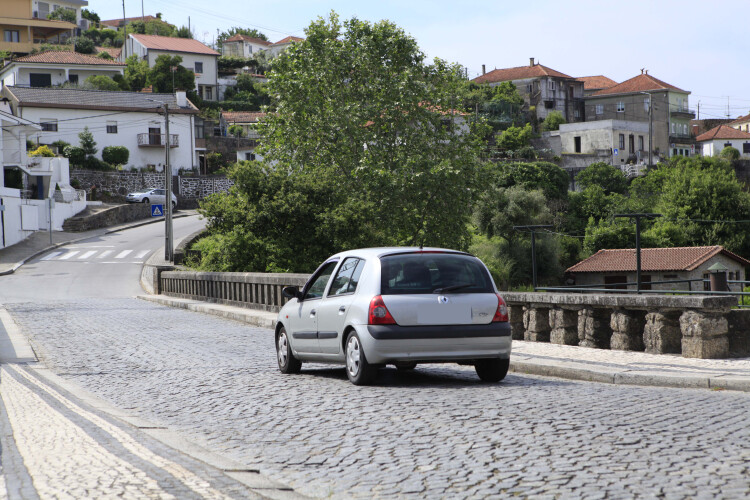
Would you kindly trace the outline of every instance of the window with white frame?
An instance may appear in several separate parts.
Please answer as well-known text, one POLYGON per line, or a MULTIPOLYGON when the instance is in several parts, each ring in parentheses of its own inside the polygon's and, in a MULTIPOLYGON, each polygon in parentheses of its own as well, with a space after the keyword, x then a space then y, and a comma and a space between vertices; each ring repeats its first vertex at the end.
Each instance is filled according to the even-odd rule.
POLYGON ((604 111, 604 106, 600 104, 597 104, 595 107, 595 113, 598 115, 602 115, 604 111))
POLYGON ((58 132, 58 126, 57 119, 45 118, 40 119, 40 125, 43 131, 51 131, 58 132))
POLYGON ((555 84, 554 80, 548 80, 548 89, 551 90, 555 90, 555 84))
POLYGON ((194 69, 195 74, 202 74, 203 72, 203 62, 195 62, 195 71, 194 69))
POLYGON ((617 104, 617 112, 624 112, 625 110, 625 104, 623 101, 619 101, 617 104))
POLYGON ((673 121, 671 124, 671 133, 675 134, 675 124, 673 121))
POLYGON ((118 129, 117 122, 115 121, 108 121, 106 125, 106 132, 109 134, 116 134, 118 133, 118 129))

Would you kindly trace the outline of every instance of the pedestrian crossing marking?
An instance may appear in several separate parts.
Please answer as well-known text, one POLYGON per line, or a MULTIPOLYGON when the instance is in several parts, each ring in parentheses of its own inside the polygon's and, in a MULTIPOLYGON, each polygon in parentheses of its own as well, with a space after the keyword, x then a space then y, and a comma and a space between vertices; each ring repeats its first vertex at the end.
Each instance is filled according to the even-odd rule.
POLYGON ((60 257, 58 260, 66 260, 71 258, 81 252, 77 251, 71 251, 60 257))
POLYGON ((44 261, 53 259, 63 254, 64 253, 60 251, 58 252, 53 252, 40 259, 44 261))
POLYGON ((132 252, 132 250, 124 250, 114 257, 117 259, 121 259, 123 258, 132 252))
POLYGON ((113 250, 106 250, 101 253, 101 254, 96 257, 100 259, 104 258, 114 252, 113 250))
POLYGON ((137 259, 141 259, 147 255, 150 251, 151 250, 144 250, 135 255, 136 260, 137 259))
POLYGON ((87 252, 86 252, 77 257, 79 258, 77 259, 87 259, 97 253, 97 251, 96 250, 92 250, 87 252))

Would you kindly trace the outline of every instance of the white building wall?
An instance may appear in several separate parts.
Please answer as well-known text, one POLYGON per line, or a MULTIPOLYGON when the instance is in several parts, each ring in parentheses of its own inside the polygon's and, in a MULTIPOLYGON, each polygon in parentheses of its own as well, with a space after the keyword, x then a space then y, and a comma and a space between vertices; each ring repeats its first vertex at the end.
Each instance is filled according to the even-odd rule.
POLYGON ((195 72, 195 63, 199 62, 203 63, 203 72, 195 76, 196 85, 209 85, 216 86, 218 77, 217 56, 186 53, 171 52, 154 50, 148 50, 148 59, 149 67, 153 67, 157 58, 161 55, 178 56, 182 57, 182 66, 195 72))
MULTIPOLYGON (((93 135, 99 149, 96 155, 99 159, 105 146, 126 146, 130 152, 129 162, 125 168, 142 168, 153 164, 159 171, 165 164, 165 147, 138 146, 138 134, 149 134, 149 128, 160 128, 160 134, 164 134, 164 117, 156 113, 61 109, 57 108, 19 108, 20 116, 36 123, 44 122, 53 118, 57 119, 58 131, 40 131, 28 137, 42 144, 50 144, 58 140, 63 140, 75 146, 79 146, 78 134, 87 126, 93 135), (107 133, 107 123, 117 123, 117 133, 107 133)), ((193 115, 179 114, 170 114, 170 135, 178 134, 179 147, 175 147, 170 150, 170 160, 173 171, 193 168, 193 115)))
POLYGON ((3 76, 3 85, 8 86, 14 85, 25 86, 30 85, 30 76, 32 73, 37 74, 47 74, 51 75, 51 85, 61 85, 69 80, 69 75, 78 75, 79 83, 82 84, 88 77, 96 75, 104 75, 111 78, 118 74, 124 74, 124 68, 113 66, 69 66, 68 68, 50 65, 36 65, 24 67, 16 67, 7 74, 3 76))
POLYGON ((703 156, 719 156, 721 152, 728 143, 739 151, 742 158, 750 158, 750 153, 743 153, 743 145, 750 142, 750 140, 744 139, 719 139, 715 140, 702 142, 702 148, 703 156))

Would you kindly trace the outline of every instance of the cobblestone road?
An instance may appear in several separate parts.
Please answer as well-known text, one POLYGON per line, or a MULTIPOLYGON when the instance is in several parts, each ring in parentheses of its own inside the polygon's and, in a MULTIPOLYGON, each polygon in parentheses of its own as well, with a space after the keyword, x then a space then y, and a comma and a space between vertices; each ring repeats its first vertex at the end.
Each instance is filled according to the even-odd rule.
POLYGON ((690 497, 701 498, 740 498, 750 496, 750 428, 747 424, 750 395, 741 393, 632 387, 573 382, 512 375, 499 385, 480 385, 472 369, 449 365, 422 366, 410 374, 387 369, 375 387, 351 386, 342 369, 306 365, 301 376, 284 376, 275 369, 272 332, 212 317, 129 299, 43 304, 9 304, 7 308, 51 368, 120 407, 137 409, 142 415, 185 433, 196 441, 247 464, 258 464, 263 472, 307 495, 326 497, 504 498, 511 495, 572 498, 690 497))

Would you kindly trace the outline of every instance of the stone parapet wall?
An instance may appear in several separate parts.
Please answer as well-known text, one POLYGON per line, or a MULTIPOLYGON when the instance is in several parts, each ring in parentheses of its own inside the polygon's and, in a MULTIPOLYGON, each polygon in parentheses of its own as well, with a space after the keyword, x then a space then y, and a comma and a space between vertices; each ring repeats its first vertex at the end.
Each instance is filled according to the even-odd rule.
POLYGON ((109 227, 138 220, 147 219, 151 217, 151 209, 150 205, 138 204, 128 204, 126 205, 118 205, 91 215, 73 217, 66 220, 63 225, 63 230, 70 232, 81 232, 105 227, 109 227))
MULTIPOLYGON (((90 197, 92 188, 96 187, 98 193, 108 192, 115 197, 124 197, 127 193, 152 188, 165 188, 165 173, 160 173, 136 171, 107 172, 86 170, 73 170, 70 174, 71 180, 77 179, 81 187, 90 197)), ((211 194, 225 192, 235 183, 231 180, 222 176, 173 176, 173 190, 180 200, 197 200, 202 199, 211 194)))

